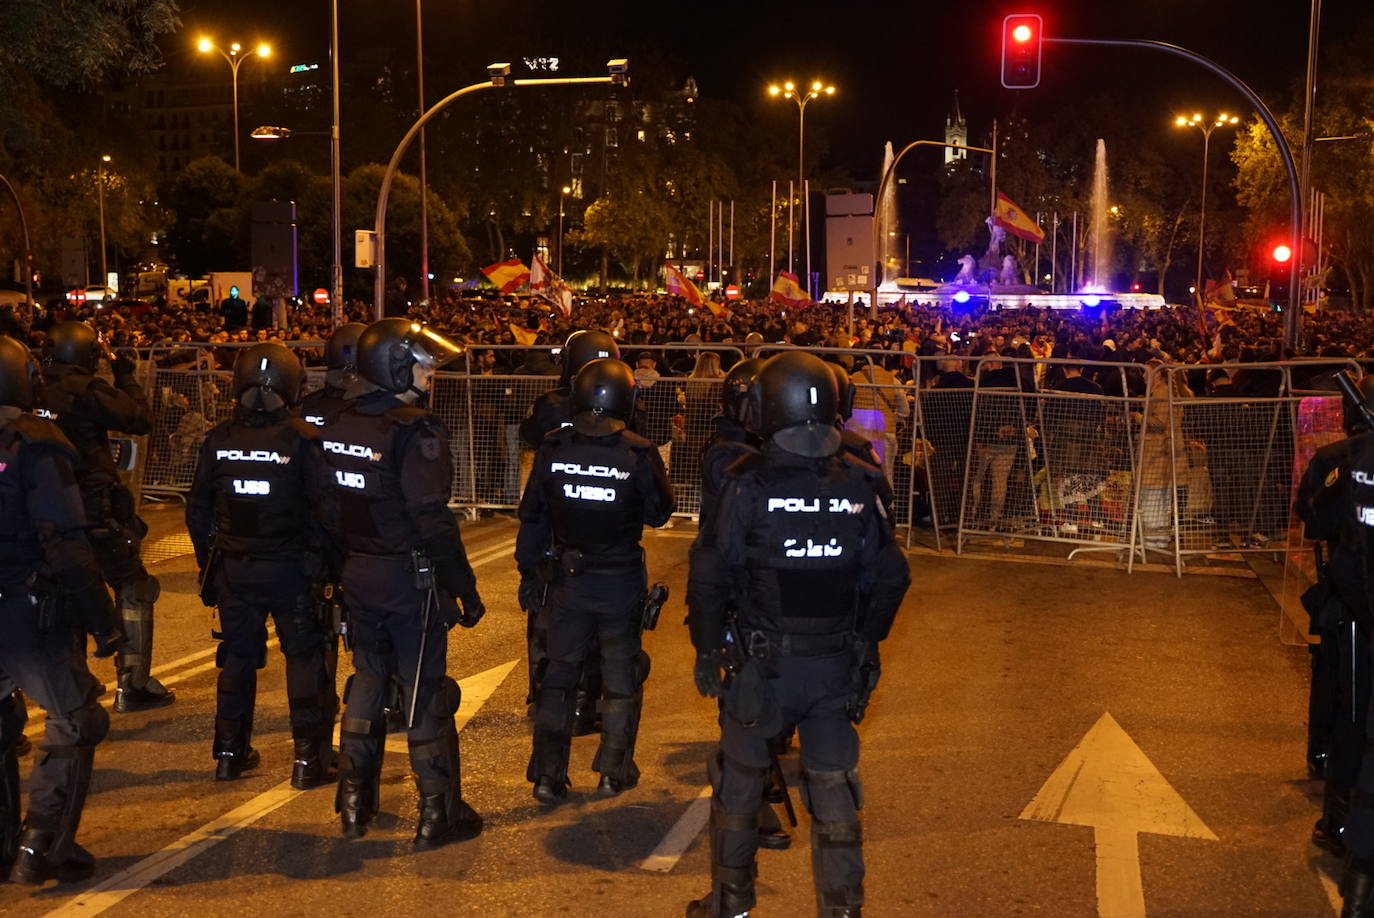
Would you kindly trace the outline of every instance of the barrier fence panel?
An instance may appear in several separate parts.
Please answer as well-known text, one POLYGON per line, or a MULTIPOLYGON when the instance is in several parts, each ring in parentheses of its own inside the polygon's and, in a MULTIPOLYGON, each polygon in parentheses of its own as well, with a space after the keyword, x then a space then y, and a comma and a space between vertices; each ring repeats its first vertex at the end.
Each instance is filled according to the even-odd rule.
MULTIPOLYGON (((963 551, 971 540, 997 539, 1011 552, 1026 542, 1071 544, 1078 551, 1101 550, 1171 562, 1180 573, 1187 563, 1215 553, 1278 552, 1301 546, 1300 532, 1289 524, 1294 485, 1314 447, 1338 434, 1330 428, 1340 409, 1331 374, 1356 367, 1342 360, 1208 367, 1081 364, 1105 394, 1075 380, 1074 361, 917 356, 893 351, 806 349, 846 365, 856 389, 855 411, 845 426, 869 441, 894 487, 894 525, 931 528, 937 546, 963 551)), ((558 384, 557 348, 470 348, 461 364, 436 374, 430 405, 449 428, 455 463, 452 503, 471 510, 516 508, 532 455, 520 442, 519 425, 537 396, 558 384)), ((634 429, 658 446, 677 494, 679 515, 700 512, 700 456, 720 407, 720 374, 744 354, 729 345, 628 346, 622 356, 636 364, 639 385, 634 429)), ((200 443, 210 428, 232 414, 232 347, 181 346, 148 353, 153 430, 141 461, 144 490, 179 493, 189 488, 200 443)), ((307 388, 322 385, 324 372, 317 365, 307 371, 307 388)), ((317 342, 301 348, 312 359, 321 353, 317 342)))

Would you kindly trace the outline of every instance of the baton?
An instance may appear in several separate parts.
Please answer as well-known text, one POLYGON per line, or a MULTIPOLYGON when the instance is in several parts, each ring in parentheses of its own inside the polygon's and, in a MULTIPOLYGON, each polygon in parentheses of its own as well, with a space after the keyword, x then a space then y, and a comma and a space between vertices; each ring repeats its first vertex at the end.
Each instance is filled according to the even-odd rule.
POLYGON ((407 723, 407 730, 413 729, 415 718, 416 704, 418 697, 418 692, 426 647, 430 615, 433 599, 433 588, 426 591, 422 610, 421 623, 422 628, 413 686, 410 702, 407 723))
POLYGON ((784 808, 790 825, 794 828, 798 826, 798 822, 790 794, 790 790, 782 770, 779 758, 776 753, 771 753, 771 777, 781 791, 784 808))

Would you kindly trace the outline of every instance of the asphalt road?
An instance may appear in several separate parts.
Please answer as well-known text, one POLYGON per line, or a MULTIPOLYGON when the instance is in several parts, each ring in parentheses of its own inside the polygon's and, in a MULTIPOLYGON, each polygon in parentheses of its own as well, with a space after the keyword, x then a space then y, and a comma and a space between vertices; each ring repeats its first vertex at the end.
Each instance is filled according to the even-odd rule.
MULTIPOLYGON (((1324 875, 1339 869, 1308 843, 1320 788, 1303 779, 1307 652, 1279 643, 1277 608, 1258 581, 914 556, 914 584, 884 654, 884 676, 862 731, 868 916, 1093 916, 1133 908, 1134 847, 1144 912, 1151 916, 1332 916, 1324 875)), ((668 582, 674 598, 645 644, 654 658, 637 757, 644 774, 640 786, 611 801, 592 797, 594 738, 574 740, 570 803, 551 812, 539 808, 523 776, 530 744, 525 708, 524 617, 517 607, 512 520, 491 518, 463 528, 490 614, 477 629, 451 634, 450 670, 465 686, 464 793, 487 822, 481 838, 419 855, 411 850, 416 797, 398 736, 383 769, 382 814, 364 840, 340 838, 329 787, 298 794, 287 786, 291 756, 281 659, 275 650, 261 675, 256 740, 263 766, 239 782, 215 783, 210 748, 215 674, 208 613, 195 597, 195 569, 175 505, 148 511, 153 530, 144 551, 163 584, 155 660, 179 697, 169 709, 115 717, 110 739, 100 747, 80 840, 99 858, 97 875, 85 885, 40 890, 0 884, 0 913, 17 918, 46 914, 132 916, 293 915, 674 915, 708 887, 709 855, 699 825, 716 709, 692 689, 692 654, 682 620, 690 523, 648 536, 651 577, 668 582)), ((761 853, 758 916, 814 914, 805 812, 790 851, 761 853)), ((112 683, 110 663, 95 661, 97 675, 112 683)), ((795 753, 784 765, 795 780, 795 753)))

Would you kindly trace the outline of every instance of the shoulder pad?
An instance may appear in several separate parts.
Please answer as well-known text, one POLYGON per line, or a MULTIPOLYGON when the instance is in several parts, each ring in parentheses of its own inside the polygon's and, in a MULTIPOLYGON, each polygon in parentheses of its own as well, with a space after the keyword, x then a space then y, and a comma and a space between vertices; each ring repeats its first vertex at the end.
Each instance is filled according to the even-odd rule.
POLYGON ((75 458, 77 454, 75 448, 57 425, 51 421, 28 414, 20 414, 6 425, 17 432, 22 440, 26 443, 49 446, 63 450, 75 458))
POLYGON ((621 430, 622 442, 634 449, 645 449, 654 448, 653 443, 645 438, 627 429, 621 430))
POLYGON ((840 451, 839 457, 850 471, 859 473, 868 481, 878 480, 884 477, 883 470, 848 450, 840 451))
POLYGON ((434 416, 426 410, 412 405, 403 405, 387 408, 386 415, 403 425, 408 426, 422 421, 426 418, 434 416))
POLYGON ((763 467, 765 463, 765 457, 761 452, 755 451, 746 454, 737 459, 725 470, 726 476, 741 477, 763 467))
POLYGON ((310 440, 314 440, 318 438, 319 430, 315 425, 293 416, 286 419, 286 425, 296 431, 296 433, 304 439, 310 440))
POLYGON ((553 428, 546 433, 543 438, 544 442, 556 443, 560 443, 569 439, 575 431, 571 423, 553 428))

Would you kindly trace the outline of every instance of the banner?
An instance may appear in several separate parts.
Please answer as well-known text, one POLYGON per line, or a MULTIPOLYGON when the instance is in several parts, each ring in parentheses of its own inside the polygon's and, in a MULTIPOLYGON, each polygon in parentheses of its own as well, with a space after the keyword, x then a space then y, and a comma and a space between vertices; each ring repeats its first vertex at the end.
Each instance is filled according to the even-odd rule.
POLYGON ((683 297, 693 306, 700 307, 706 302, 697 287, 684 275, 676 268, 670 264, 665 264, 665 286, 669 294, 683 297))
POLYGON ((1028 215, 1005 195, 999 191, 993 216, 995 222, 1011 233, 1034 244, 1041 244, 1046 233, 1028 215))
POLYGON ((809 296, 801 287, 795 274, 783 271, 779 273, 769 295, 770 299, 783 305, 794 308, 804 306, 811 301, 809 296))
POLYGON ((529 280, 530 290, 532 294, 545 300, 560 310, 565 318, 571 316, 573 295, 571 290, 557 274, 553 272, 536 252, 533 256, 529 280))
POLYGON ((481 268, 482 273, 504 294, 512 293, 525 283, 530 277, 530 271, 517 257, 481 268))

